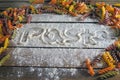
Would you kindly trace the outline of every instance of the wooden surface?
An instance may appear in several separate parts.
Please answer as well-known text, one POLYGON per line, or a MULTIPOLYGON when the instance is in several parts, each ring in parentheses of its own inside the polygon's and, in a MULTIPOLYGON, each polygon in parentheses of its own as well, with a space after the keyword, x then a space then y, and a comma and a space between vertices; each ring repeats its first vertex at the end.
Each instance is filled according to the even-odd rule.
MULTIPOLYGON (((9 47, 8 50, 11 54, 11 58, 10 59, 4 66, 5 67, 0 67, 0 80, 93 80, 97 77, 90 77, 88 73, 86 68, 82 66, 85 59, 88 58, 92 59, 96 56, 102 52, 103 52, 104 48, 111 44, 116 38, 112 36, 114 36, 114 31, 109 28, 108 26, 98 25, 98 21, 88 18, 84 21, 80 21, 78 17, 71 17, 67 15, 44 14, 43 14, 41 15, 31 15, 33 16, 32 23, 28 24, 27 24, 22 28, 17 31, 17 34, 15 39, 10 42, 12 42, 9 47), (61 36, 62 34, 62 38, 58 38, 61 36)), ((24 4, 25 5, 29 5, 28 0, 0 0, 0 9, 3 9, 9 7, 18 7, 24 4)), ((106 0, 106 2, 113 3, 120 2, 119 0, 106 0)), ((120 76, 118 76, 114 78, 114 79, 115 80, 119 80, 120 76)), ((96 0, 99 1, 105 1, 103 0, 96 0)), ((113 80, 112 78, 108 80, 113 80)))
MULTIPOLYGON (((96 80, 96 77, 92 78, 94 77, 90 77, 86 70, 87 69, 78 69, 62 68, 47 68, 31 67, 1 67, 0 70, 1 71, 0 74, 0 79, 3 80, 96 80)), ((108 80, 119 80, 120 78, 119 74, 118 76, 117 76, 113 78, 107 79, 108 80)))

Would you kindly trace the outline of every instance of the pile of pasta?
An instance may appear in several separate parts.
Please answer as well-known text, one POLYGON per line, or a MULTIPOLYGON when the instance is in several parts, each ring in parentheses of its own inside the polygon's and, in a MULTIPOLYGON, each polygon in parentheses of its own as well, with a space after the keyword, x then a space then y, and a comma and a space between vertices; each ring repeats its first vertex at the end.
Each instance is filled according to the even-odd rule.
MULTIPOLYGON (((31 14, 35 14, 52 13, 61 15, 66 14, 73 16, 83 15, 79 18, 82 20, 89 16, 95 18, 97 18, 100 23, 106 25, 107 25, 116 30, 116 36, 118 37, 120 36, 120 4, 116 4, 112 5, 101 2, 94 4, 87 3, 83 2, 76 2, 73 0, 52 0, 47 4, 43 4, 44 2, 44 0, 30 0, 31 5, 29 6, 23 6, 19 8, 9 8, 0 13, 0 65, 2 65, 8 58, 9 60, 10 54, 5 50, 7 49, 9 44, 9 40, 13 39, 14 32, 17 28, 21 28, 23 26, 22 22, 30 23, 31 19, 32 19, 31 14), (42 6, 35 7, 34 4, 42 4, 42 6)), ((102 58, 105 63, 109 66, 97 72, 99 74, 101 75, 97 78, 100 80, 103 80, 110 77, 117 75, 120 72, 116 71, 116 69, 120 69, 120 39, 118 38, 118 40, 116 41, 111 45, 107 48, 106 48, 104 53, 99 57, 101 58, 95 58, 91 63, 90 59, 87 59, 86 62, 86 67, 87 67, 89 71, 88 71, 91 76, 93 76, 97 73, 94 71, 93 65, 94 65, 102 58)))

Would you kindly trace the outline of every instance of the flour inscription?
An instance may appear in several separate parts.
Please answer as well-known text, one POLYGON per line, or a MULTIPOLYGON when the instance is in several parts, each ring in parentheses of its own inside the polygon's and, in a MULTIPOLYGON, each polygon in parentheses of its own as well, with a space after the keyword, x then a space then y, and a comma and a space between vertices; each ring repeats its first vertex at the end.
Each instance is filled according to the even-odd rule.
POLYGON ((19 45, 29 46, 33 46, 48 47, 105 47, 110 44, 115 40, 111 38, 113 33, 108 27, 101 25, 102 26, 95 24, 74 24, 76 23, 72 24, 66 23, 68 24, 62 23, 49 23, 45 24, 41 23, 43 24, 27 24, 26 26, 19 30, 17 35, 18 35, 15 39, 19 45))

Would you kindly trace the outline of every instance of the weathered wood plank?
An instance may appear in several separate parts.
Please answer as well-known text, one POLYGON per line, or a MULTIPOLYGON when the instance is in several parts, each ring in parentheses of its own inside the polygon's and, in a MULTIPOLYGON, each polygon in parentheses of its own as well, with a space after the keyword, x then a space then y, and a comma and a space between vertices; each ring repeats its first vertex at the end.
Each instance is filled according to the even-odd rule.
POLYGON ((83 62, 87 59, 85 58, 90 58, 91 60, 96 56, 100 54, 103 50, 104 49, 63 49, 65 48, 61 49, 57 49, 55 48, 51 49, 47 48, 48 49, 42 48, 15 48, 11 54, 11 57, 5 65, 6 66, 34 66, 49 67, 69 67, 67 68, 72 67, 84 67, 83 64, 83 62))
POLYGON ((68 47, 87 48, 104 48, 108 46, 114 42, 115 38, 114 36, 113 38, 114 30, 113 32, 111 28, 110 30, 110 27, 102 25, 90 23, 87 24, 83 23, 30 23, 32 24, 27 24, 23 27, 18 30, 15 39, 13 41, 15 42, 16 46, 22 46, 43 47, 68 47))
MULTIPOLYGON (((1 67, 0 70, 0 79, 3 80, 96 80, 96 77, 98 76, 90 77, 91 76, 87 73, 88 71, 84 69, 71 69, 55 68, 47 68, 31 67, 1 67)), ((109 80, 118 80, 120 79, 120 75, 117 76, 112 78, 106 79, 109 80)))
POLYGON ((20 7, 24 5, 27 5, 25 6, 30 5, 28 2, 17 2, 11 3, 13 2, 9 3, 11 2, 8 3, 6 2, 4 3, 0 3, 0 6, 1 8, 4 7, 2 8, 6 7, 4 8, 11 7, 20 7))
POLYGON ((78 17, 73 17, 69 15, 64 15, 50 14, 36 14, 32 15, 32 21, 30 22, 99 22, 95 19, 93 19, 89 18, 89 17, 84 20, 80 20, 81 15, 77 16, 78 17))

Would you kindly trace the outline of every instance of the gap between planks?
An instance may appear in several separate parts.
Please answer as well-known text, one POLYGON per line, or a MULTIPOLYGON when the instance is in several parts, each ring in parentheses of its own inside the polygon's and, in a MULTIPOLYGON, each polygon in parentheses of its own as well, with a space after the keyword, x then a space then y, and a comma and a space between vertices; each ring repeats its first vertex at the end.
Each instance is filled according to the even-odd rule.
MULTIPOLYGON (((62 68, 82 68, 86 66, 83 66, 83 64, 86 59, 86 58, 90 58, 92 61, 94 58, 94 57, 100 54, 105 50, 101 49, 49 49, 45 50, 47 49, 30 48, 17 48, 15 49, 9 50, 11 56, 9 60, 3 65, 6 66, 14 66, 12 67, 20 66, 18 67, 23 66, 31 67, 29 66, 38 67, 36 66, 40 67, 44 67, 42 68, 46 67, 55 68, 55 67, 62 68), (89 55, 90 54, 92 55, 89 55)), ((100 68, 102 67, 97 67, 100 68)))
POLYGON ((33 46, 8 46, 8 48, 34 48, 47 49, 106 49, 104 48, 97 47, 99 48, 96 47, 92 47, 94 48, 90 47, 91 48, 87 47, 45 47, 33 46))
MULTIPOLYGON (((46 66, 48 67, 44 66, 0 66, 0 68, 31 68, 29 67, 38 68, 43 68, 41 69, 48 68, 52 68, 55 69, 53 68, 62 69, 87 69, 88 71, 88 68, 84 67, 58 67, 46 66)), ((102 69, 104 68, 93 68, 96 70, 102 69)))

